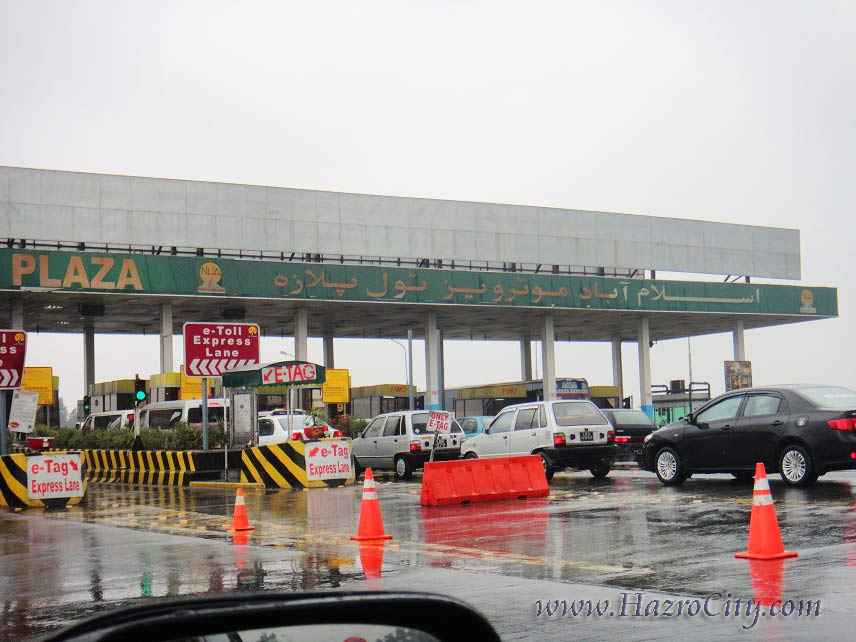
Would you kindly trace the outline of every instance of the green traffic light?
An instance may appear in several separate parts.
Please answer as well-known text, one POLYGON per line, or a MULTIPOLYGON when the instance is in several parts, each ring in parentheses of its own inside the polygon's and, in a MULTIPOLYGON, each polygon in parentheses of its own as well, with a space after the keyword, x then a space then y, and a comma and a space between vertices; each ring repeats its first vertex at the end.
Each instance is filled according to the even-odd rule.
POLYGON ((139 401, 144 401, 146 398, 146 392, 142 390, 137 390, 136 393, 136 400, 139 401))

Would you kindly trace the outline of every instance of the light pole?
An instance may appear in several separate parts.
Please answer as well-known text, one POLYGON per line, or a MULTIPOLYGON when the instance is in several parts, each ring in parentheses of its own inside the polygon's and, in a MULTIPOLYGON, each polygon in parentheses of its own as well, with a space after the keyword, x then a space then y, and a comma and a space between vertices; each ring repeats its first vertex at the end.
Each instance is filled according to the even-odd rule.
POLYGON ((414 402, 414 397, 412 389, 412 332, 408 331, 408 347, 394 339, 388 339, 403 349, 404 355, 405 375, 407 383, 408 389, 409 410, 413 410, 414 402))

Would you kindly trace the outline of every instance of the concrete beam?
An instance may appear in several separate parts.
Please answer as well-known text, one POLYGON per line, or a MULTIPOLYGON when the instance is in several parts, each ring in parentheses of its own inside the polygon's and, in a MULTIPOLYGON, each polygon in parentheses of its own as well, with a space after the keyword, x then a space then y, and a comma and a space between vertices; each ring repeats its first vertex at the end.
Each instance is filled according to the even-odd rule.
POLYGON ((173 354, 173 308, 172 303, 163 303, 161 306, 161 313, 160 318, 161 322, 160 333, 160 373, 166 373, 173 372, 174 363, 173 354))
POLYGON ((640 321, 638 333, 639 369, 640 393, 640 407, 644 411, 653 419, 653 405, 651 389, 650 337, 649 321, 646 317, 640 321))
POLYGON ((552 315, 548 315, 544 317, 542 324, 541 341, 543 376, 543 397, 546 401, 557 399, 556 386, 555 353, 555 341, 554 320, 552 315))

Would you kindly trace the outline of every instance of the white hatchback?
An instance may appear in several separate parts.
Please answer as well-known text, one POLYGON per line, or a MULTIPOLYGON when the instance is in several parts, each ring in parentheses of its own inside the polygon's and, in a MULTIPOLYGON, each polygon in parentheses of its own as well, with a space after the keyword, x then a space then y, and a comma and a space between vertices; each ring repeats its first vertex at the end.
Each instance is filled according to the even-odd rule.
POLYGON ((609 472, 617 453, 614 431, 606 418, 592 402, 583 400, 557 400, 545 402, 531 402, 508 406, 497 415, 483 433, 465 441, 461 449, 461 456, 465 458, 484 458, 534 454, 540 455, 547 479, 551 479, 554 473, 568 467, 587 469, 596 477, 605 477, 609 472))

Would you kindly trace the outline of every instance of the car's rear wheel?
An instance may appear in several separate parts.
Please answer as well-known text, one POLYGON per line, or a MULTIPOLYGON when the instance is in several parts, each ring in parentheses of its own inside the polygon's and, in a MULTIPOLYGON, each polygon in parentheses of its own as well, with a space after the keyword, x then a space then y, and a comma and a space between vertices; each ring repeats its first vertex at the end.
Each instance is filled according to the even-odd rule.
POLYGON ((468 452, 464 455, 464 459, 470 459, 468 460, 478 459, 478 455, 475 452, 471 451, 469 452, 468 452))
POLYGON ((793 486, 807 486, 812 484, 817 480, 818 474, 815 468, 810 455, 806 449, 801 446, 793 444, 787 446, 781 451, 779 459, 779 469, 781 477, 786 484, 793 486))
POLYGON ((395 469, 395 474, 397 479, 406 480, 411 479, 413 475, 413 468, 411 463, 405 456, 397 456, 394 463, 395 469))
POLYGON ((550 481, 553 477, 556 471, 549 456, 542 452, 538 454, 540 454, 542 465, 547 481, 550 481))
POLYGON ((658 451, 655 460, 655 468, 658 479, 665 485, 669 486, 682 484, 685 478, 684 466, 677 451, 670 447, 666 447, 658 451))
POLYGON ((611 469, 611 462, 603 460, 601 460, 592 465, 589 470, 592 475, 596 478, 603 478, 607 477, 611 469))

